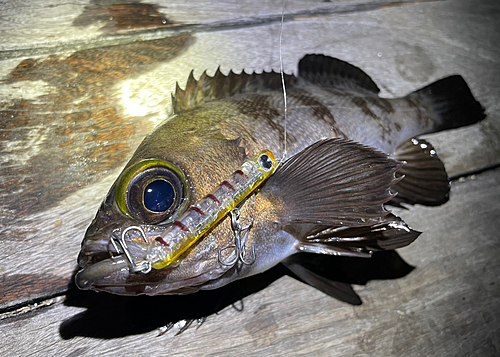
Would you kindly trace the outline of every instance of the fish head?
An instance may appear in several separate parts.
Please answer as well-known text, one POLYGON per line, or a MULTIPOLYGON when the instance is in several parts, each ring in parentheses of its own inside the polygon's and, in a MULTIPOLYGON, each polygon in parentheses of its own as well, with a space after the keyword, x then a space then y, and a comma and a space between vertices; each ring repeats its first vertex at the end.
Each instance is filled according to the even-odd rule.
POLYGON ((197 290, 197 286, 221 276, 230 268, 218 261, 219 252, 234 243, 234 235, 229 218, 224 219, 207 234, 193 245, 168 267, 143 274, 130 273, 130 264, 119 243, 123 234, 125 241, 153 240, 194 203, 208 194, 233 172, 239 169, 248 156, 238 138, 229 140, 214 130, 202 130, 200 125, 191 130, 182 117, 175 117, 146 137, 113 185, 85 234, 78 260, 81 270, 76 277, 76 284, 83 289, 102 290, 120 294, 151 294, 185 293, 197 290))

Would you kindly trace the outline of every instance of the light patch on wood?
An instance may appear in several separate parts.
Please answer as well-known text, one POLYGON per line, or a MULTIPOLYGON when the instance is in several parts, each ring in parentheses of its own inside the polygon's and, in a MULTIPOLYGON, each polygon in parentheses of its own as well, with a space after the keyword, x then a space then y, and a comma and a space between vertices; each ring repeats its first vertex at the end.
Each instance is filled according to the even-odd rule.
POLYGON ((10 101, 13 99, 18 100, 20 99, 33 101, 33 103, 38 104, 39 103, 38 99, 42 96, 54 93, 55 88, 51 86, 45 81, 41 80, 35 81, 18 81, 11 83, 4 83, 0 84, 0 100, 3 106, 8 106, 14 104, 10 101))
POLYGON ((186 76, 175 71, 172 65, 166 65, 162 65, 152 71, 135 78, 133 78, 122 81, 116 85, 116 94, 122 109, 125 116, 132 117, 141 117, 146 118, 154 127, 166 119, 172 112, 171 98, 170 93, 174 91, 176 78, 181 78, 186 76))
POLYGON ((102 25, 98 24, 93 24, 82 28, 74 27, 72 23, 84 9, 84 4, 70 3, 61 4, 56 1, 48 2, 41 0, 30 1, 30 6, 18 6, 14 3, 9 7, 6 2, 2 7, 3 22, 1 20, 2 30, 8 32, 10 36, 4 36, 0 46, 0 50, 18 48, 32 44, 53 44, 56 39, 64 39, 65 41, 88 40, 99 36, 102 25), (8 18, 15 18, 15 21, 7 21, 8 18))
POLYGON ((26 305, 12 311, 5 312, 0 314, 0 320, 14 317, 43 308, 62 302, 65 298, 62 296, 59 296, 52 298, 39 302, 40 303, 34 302, 36 303, 26 305))
POLYGON ((22 219, 11 218, 16 220, 14 225, 9 224, 8 216, 3 216, 2 225, 0 231, 2 238, 0 242, 0 251, 9 252, 10 270, 30 274, 38 274, 49 273, 53 275, 70 277, 77 264, 76 260, 85 231, 109 189, 121 170, 121 168, 113 171, 102 180, 77 191, 63 200, 61 204, 48 210, 31 215, 22 219))
POLYGON ((0 157, 0 164, 11 166, 19 166, 26 165, 30 159, 36 156, 40 152, 42 144, 44 144, 50 135, 50 129, 42 126, 38 126, 28 130, 24 140, 2 141, 2 154, 0 157))
POLYGON ((481 169, 500 164, 500 141, 495 138, 500 138, 500 120, 498 120, 498 114, 493 113, 484 121, 473 126, 422 136, 422 138, 427 139, 433 144, 440 158, 443 162, 449 177, 454 177, 472 171, 481 169), (488 150, 484 149, 488 146, 488 150))

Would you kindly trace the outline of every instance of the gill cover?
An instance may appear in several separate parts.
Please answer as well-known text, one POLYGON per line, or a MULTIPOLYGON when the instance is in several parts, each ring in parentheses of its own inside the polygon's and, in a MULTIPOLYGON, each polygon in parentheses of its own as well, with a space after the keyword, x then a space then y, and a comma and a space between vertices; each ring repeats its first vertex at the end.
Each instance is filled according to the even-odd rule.
POLYGON ((177 214, 182 212, 190 205, 190 190, 184 173, 179 167, 169 162, 158 159, 148 159, 136 163, 129 167, 123 174, 118 183, 116 193, 116 202, 122 213, 139 221, 149 224, 167 223, 173 220, 177 214))

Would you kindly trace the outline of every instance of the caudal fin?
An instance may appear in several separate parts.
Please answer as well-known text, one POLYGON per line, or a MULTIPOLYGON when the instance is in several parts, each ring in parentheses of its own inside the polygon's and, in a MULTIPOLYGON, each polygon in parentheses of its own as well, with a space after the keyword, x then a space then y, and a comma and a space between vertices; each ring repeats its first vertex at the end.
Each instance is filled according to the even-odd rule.
MULTIPOLYGON (((399 146, 394 153, 394 158, 406 164, 397 172, 396 177, 405 177, 392 188, 399 194, 389 203, 400 207, 402 203, 428 205, 432 206, 439 205, 447 201, 449 197, 449 184, 445 168, 431 144, 421 139, 413 138, 399 146)), ((476 123, 484 119, 485 115, 484 109, 481 105, 473 96, 468 86, 462 77, 457 74, 440 80, 410 94, 407 98, 414 100, 429 109, 433 124, 427 132, 434 132, 462 127, 476 123)))
POLYGON ((391 188, 399 194, 391 200, 390 204, 396 206, 401 206, 401 203, 435 206, 445 203, 449 198, 450 187, 446 171, 433 146, 425 140, 414 138, 399 146, 394 153, 394 158, 399 161, 405 163, 401 169, 396 173, 396 177, 405 177, 397 183, 391 188))
POLYGON ((478 122, 484 119, 486 115, 482 106, 474 97, 464 79, 459 75, 453 75, 437 81, 409 95, 408 98, 415 98, 420 100, 425 106, 433 111, 437 118, 435 120, 435 126, 431 132, 434 132, 456 128, 473 124, 478 122))

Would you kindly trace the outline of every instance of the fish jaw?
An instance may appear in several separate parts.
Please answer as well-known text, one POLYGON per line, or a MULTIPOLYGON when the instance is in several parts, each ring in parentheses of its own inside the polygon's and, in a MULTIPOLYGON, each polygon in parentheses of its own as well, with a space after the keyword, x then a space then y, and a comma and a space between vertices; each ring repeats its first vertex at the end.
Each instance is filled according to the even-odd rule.
POLYGON ((79 267, 84 269, 94 263, 110 257, 117 251, 112 252, 109 250, 112 235, 120 229, 121 224, 125 223, 126 217, 117 210, 114 206, 114 196, 115 186, 113 186, 107 198, 101 205, 95 217, 87 229, 81 245, 81 249, 78 258, 79 267))
POLYGON ((169 271, 174 270, 171 268, 149 272, 147 276, 140 273, 132 273, 130 269, 130 262, 123 256, 116 256, 95 263, 77 273, 75 277, 75 282, 78 288, 82 290, 88 290, 103 291, 123 295, 157 295, 182 294, 196 292, 203 283, 216 279, 226 271, 224 269, 212 270, 188 278, 175 281, 175 279, 167 279, 169 271))
MULTIPOLYGON (((247 219, 253 218, 254 223, 249 233, 245 248, 246 257, 251 257, 251 250, 255 249, 256 260, 249 266, 239 261, 233 266, 225 266, 219 259, 219 252, 234 244, 234 234, 231 228, 230 216, 223 220, 210 232, 185 253, 177 263, 159 270, 152 269, 148 274, 131 272, 132 266, 126 256, 115 250, 117 245, 120 250, 120 245, 112 244, 112 240, 119 241, 124 228, 134 225, 141 228, 144 232, 148 241, 154 240, 167 226, 141 225, 110 209, 113 195, 111 194, 102 205, 94 221, 88 228, 79 257, 80 270, 75 277, 76 286, 83 290, 93 290, 125 295, 160 295, 193 293, 201 289, 214 289, 239 279, 266 271, 297 251, 296 246, 297 240, 290 234, 282 230, 274 213, 276 203, 257 194, 255 201, 247 202, 240 208, 243 217, 247 219)), ((139 263, 146 257, 147 244, 141 242, 137 231, 132 236, 127 236, 126 243, 135 262, 139 263)), ((234 253, 231 249, 221 255, 222 259, 232 260, 234 253)))
MULTIPOLYGON (((180 261, 166 268, 152 271, 146 274, 140 273, 133 273, 131 263, 123 253, 121 244, 117 242, 121 239, 122 232, 128 227, 139 227, 144 233, 147 241, 151 241, 167 228, 163 225, 145 225, 125 216, 114 207, 114 195, 112 191, 102 204, 95 218, 85 234, 78 260, 81 270, 75 275, 75 283, 79 289, 102 291, 123 295, 147 295, 190 293, 198 290, 198 286, 222 275, 230 268, 218 263, 218 252, 222 247, 231 245, 233 238, 229 220, 222 221, 211 233, 206 236, 183 255, 180 261)), ((146 256, 148 244, 141 242, 142 238, 138 230, 131 230, 125 238, 126 245, 135 263, 140 263, 146 256)))

